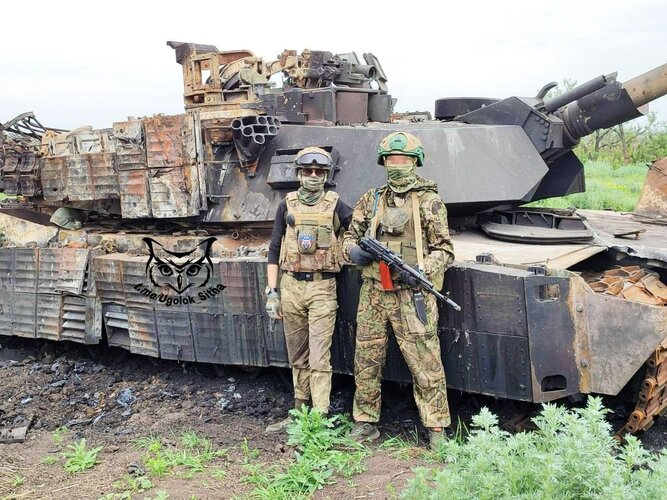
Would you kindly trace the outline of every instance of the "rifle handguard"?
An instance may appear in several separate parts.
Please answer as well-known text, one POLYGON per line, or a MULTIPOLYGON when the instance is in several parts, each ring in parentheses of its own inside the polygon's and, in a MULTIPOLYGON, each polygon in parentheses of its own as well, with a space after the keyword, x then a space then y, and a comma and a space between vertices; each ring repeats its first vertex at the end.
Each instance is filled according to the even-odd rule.
POLYGON ((359 247, 363 250, 368 253, 376 260, 387 265, 390 270, 398 274, 402 272, 406 273, 413 277, 417 282, 418 287, 435 295, 437 299, 445 302, 459 312, 462 308, 449 298, 442 295, 426 277, 417 270, 406 264, 398 254, 371 237, 362 237, 359 241, 359 247))

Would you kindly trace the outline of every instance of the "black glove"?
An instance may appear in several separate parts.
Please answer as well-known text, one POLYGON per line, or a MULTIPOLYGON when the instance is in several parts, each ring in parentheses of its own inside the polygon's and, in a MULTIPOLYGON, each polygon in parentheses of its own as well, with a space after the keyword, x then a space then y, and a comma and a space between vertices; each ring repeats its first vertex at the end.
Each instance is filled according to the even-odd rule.
POLYGON ((365 266, 370 264, 373 260, 372 255, 362 249, 358 245, 354 245, 349 251, 350 260, 357 265, 361 266, 365 266))
POLYGON ((418 282, 417 278, 405 270, 399 272, 399 279, 405 284, 409 287, 413 288, 417 287, 418 283, 418 282))

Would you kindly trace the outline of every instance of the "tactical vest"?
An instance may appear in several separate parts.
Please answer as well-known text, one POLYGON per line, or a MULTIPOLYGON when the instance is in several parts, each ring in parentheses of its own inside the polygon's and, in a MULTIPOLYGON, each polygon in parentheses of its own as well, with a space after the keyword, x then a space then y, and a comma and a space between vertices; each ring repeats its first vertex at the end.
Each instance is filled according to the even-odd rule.
POLYGON ((329 190, 319 202, 312 206, 305 205, 299 202, 296 192, 288 193, 286 197, 287 215, 291 215, 294 219, 294 225, 286 225, 286 230, 281 243, 280 262, 281 269, 294 272, 315 272, 320 271, 339 272, 341 268, 339 242, 335 234, 339 224, 335 219, 335 209, 339 194, 329 190))
MULTIPOLYGON (((400 254, 404 262, 414 267, 419 263, 417 251, 415 221, 412 192, 406 193, 403 206, 387 207, 386 190, 379 194, 377 207, 369 224, 371 237, 386 245, 395 252, 400 254)), ((370 265, 364 267, 362 273, 363 277, 380 281, 379 263, 375 261, 370 265)), ((427 239, 422 224, 423 257, 429 256, 427 239)), ((391 273, 395 288, 401 288, 401 283, 397 275, 391 273)), ((417 192, 418 203, 421 192, 417 192)))

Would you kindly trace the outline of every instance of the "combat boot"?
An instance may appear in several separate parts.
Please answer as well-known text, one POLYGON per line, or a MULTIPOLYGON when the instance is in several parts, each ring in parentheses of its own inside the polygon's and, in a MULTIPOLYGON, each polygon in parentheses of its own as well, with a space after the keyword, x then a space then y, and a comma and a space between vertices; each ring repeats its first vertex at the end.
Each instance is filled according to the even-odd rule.
POLYGON ((432 452, 437 452, 447 440, 454 438, 454 432, 451 428, 447 427, 439 427, 437 428, 429 428, 429 447, 432 452))
POLYGON ((359 443, 369 441, 373 441, 380 437, 380 433, 376 424, 367 422, 356 422, 353 428, 347 436, 354 441, 359 443))
MULTIPOLYGON (((284 432, 291 423, 293 421, 293 417, 289 414, 285 419, 270 425, 265 429, 265 433, 277 433, 284 432)), ((304 406, 308 404, 308 400, 295 399, 294 409, 299 410, 304 406)))

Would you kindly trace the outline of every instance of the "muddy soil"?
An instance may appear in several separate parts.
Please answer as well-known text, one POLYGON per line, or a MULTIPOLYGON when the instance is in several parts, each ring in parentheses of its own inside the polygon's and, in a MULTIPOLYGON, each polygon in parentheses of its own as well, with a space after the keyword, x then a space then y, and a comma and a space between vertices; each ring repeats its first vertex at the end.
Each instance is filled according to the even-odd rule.
MULTIPOLYGON (((133 355, 124 350, 0 337, 0 429, 31 425, 24 443, 0 444, 0 498, 95 499, 110 494, 120 495, 131 488, 119 486, 141 468, 144 452, 136 447, 137 438, 153 435, 162 437, 167 445, 177 445, 181 431, 192 430, 212 440, 215 447, 228 450, 227 455, 212 462, 208 471, 195 474, 172 474, 159 478, 151 477, 153 488, 145 492, 131 492, 124 498, 154 498, 158 491, 166 491, 171 499, 189 498, 208 499, 242 497, 254 488, 246 482, 249 464, 262 466, 283 462, 293 457, 293 450, 285 444, 286 435, 268 435, 263 432, 267 425, 285 417, 292 401, 289 371, 278 369, 247 369, 159 360, 133 355), (62 451, 84 437, 90 447, 103 446, 98 458, 99 464, 84 473, 70 474, 63 469, 62 451), (53 437, 63 425, 68 428, 60 440, 53 437)), ((375 444, 374 451, 365 461, 366 471, 349 479, 339 478, 315 494, 315 498, 394 498, 405 486, 415 466, 430 466, 419 455, 398 457, 375 444)), ((396 436, 418 436, 420 446, 426 446, 426 432, 420 425, 409 385, 385 384, 381 430, 384 438, 396 436)), ((449 392, 454 419, 467 423, 481 406, 488 406, 509 425, 517 424, 526 416, 537 410, 537 406, 449 392)), ((350 413, 352 404, 353 382, 351 377, 335 376, 331 409, 336 413, 350 413)), ((660 449, 667 444, 667 424, 659 420, 641 439, 650 449, 660 449)), ((611 400, 613 410, 627 411, 628 406, 611 400)), ((616 419, 613 424, 619 428, 623 421, 616 419)))

